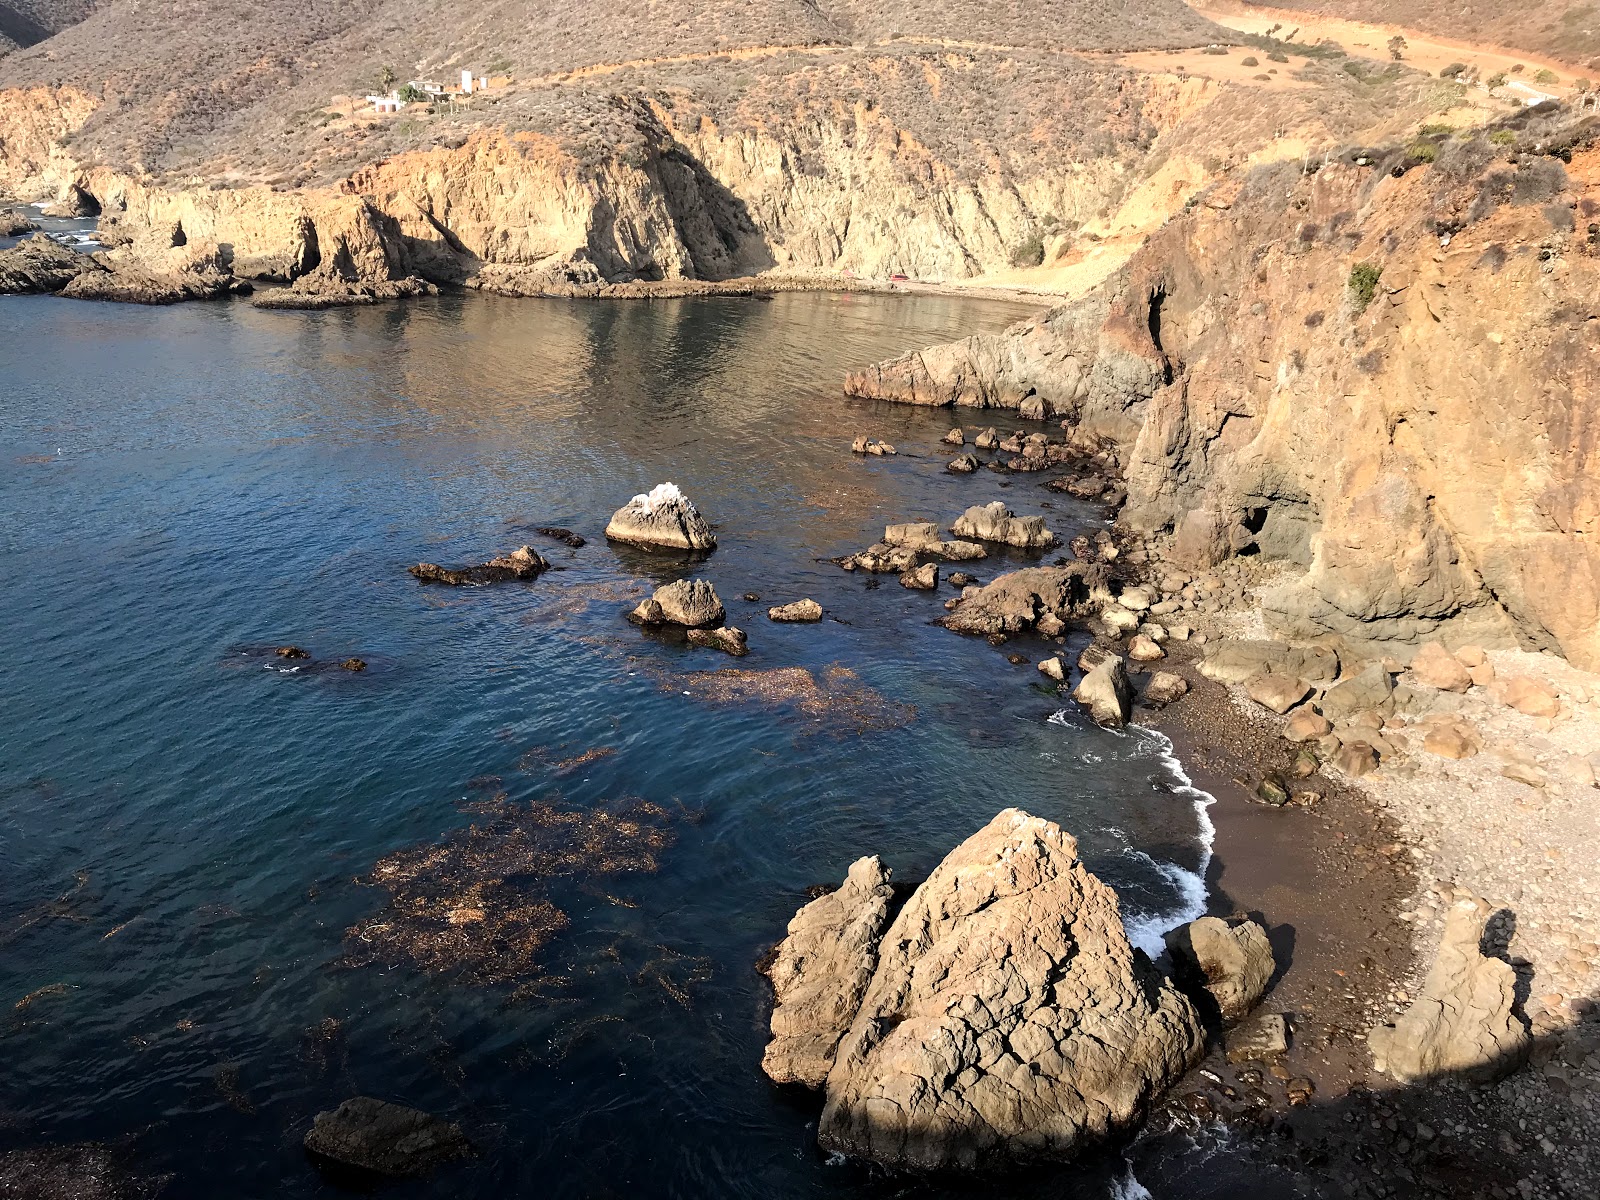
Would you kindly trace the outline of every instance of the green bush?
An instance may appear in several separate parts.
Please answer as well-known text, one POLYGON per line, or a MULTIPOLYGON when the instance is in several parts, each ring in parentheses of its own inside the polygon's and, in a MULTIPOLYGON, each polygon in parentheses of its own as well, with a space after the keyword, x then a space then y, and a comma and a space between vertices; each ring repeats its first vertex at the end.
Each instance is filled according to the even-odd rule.
POLYGON ((408 104, 425 103, 430 99, 429 94, 408 83, 398 91, 398 99, 408 104))
POLYGON ((1467 64, 1460 62, 1452 62, 1439 72, 1439 78, 1452 79, 1456 78, 1467 70, 1467 64))
POLYGON ((1444 137, 1454 132, 1454 127, 1444 123, 1430 122, 1419 126, 1418 135, 1424 138, 1444 137))
POLYGON ((1043 266, 1044 260, 1044 247, 1042 235, 1036 231, 1012 250, 1010 260, 1013 267, 1020 269, 1043 266))
POLYGON ((1288 63, 1288 56, 1281 51, 1274 50, 1268 53, 1268 61, 1276 63, 1288 63))
POLYGON ((1377 264, 1364 262, 1355 264, 1351 269, 1348 280, 1348 289, 1351 305, 1356 315, 1364 312, 1374 298, 1383 269, 1377 264))
POLYGON ((1486 86, 1491 90, 1504 86, 1507 82, 1505 72, 1500 72, 1490 77, 1486 82, 1486 86))
POLYGON ((1559 82, 1558 76, 1552 71, 1548 69, 1542 68, 1533 76, 1535 82, 1544 85, 1553 85, 1559 82))
POLYGON ((1228 48, 1221 46, 1212 45, 1204 48, 1202 53, 1215 56, 1226 56, 1228 53, 1228 48))
POLYGON ((1512 130, 1502 129, 1492 132, 1489 136, 1489 141, 1495 146, 1507 146, 1516 143, 1516 135, 1512 130))
POLYGON ((1421 162, 1430 164, 1436 161, 1439 153, 1439 148, 1435 143, 1428 141, 1418 141, 1410 146, 1408 150, 1409 156, 1421 162))
POLYGON ((1241 61, 1241 65, 1247 67, 1255 67, 1259 65, 1259 60, 1254 56, 1245 56, 1241 61))

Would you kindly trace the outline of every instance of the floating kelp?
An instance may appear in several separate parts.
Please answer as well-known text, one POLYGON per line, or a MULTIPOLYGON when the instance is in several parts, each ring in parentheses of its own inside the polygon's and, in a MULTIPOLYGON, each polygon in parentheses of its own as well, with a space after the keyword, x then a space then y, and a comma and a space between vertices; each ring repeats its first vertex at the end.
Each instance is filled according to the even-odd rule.
POLYGON ((673 842, 667 811, 643 800, 588 810, 564 810, 538 800, 523 806, 499 796, 472 806, 490 819, 450 834, 443 841, 399 851, 384 858, 362 882, 390 892, 390 906, 346 931, 347 965, 381 964, 412 966, 430 973, 453 974, 476 984, 513 983, 542 974, 544 948, 570 921, 544 891, 555 879, 656 871, 658 855, 673 842))
POLYGON ((628 581, 600 581, 565 585, 560 591, 541 598, 537 606, 526 612, 519 619, 524 624, 541 624, 583 614, 592 604, 601 603, 610 607, 644 596, 648 589, 640 583, 628 581))
POLYGON ((29 909, 0 926, 0 945, 5 944, 27 929, 45 920, 62 919, 78 923, 86 923, 90 918, 79 910, 88 898, 85 892, 89 882, 89 873, 83 869, 74 872, 74 885, 53 899, 29 909))
POLYGON ((665 689, 683 691, 700 700, 718 704, 735 705, 755 703, 770 706, 786 705, 820 727, 847 728, 863 734, 907 725, 916 717, 916 707, 892 701, 861 681, 852 670, 835 663, 817 675, 802 666, 763 670, 732 668, 678 675, 660 674, 657 679, 665 689))
POLYGON ((587 749, 575 754, 567 754, 567 747, 535 747, 525 752, 519 759, 518 766, 521 771, 530 772, 543 768, 562 773, 583 767, 610 756, 616 752, 615 747, 601 746, 587 749), (566 757, 556 757, 565 753, 566 757))
POLYGON ((145 1200, 161 1193, 171 1176, 138 1175, 130 1167, 126 1149, 94 1142, 15 1150, 0 1157, 0 1197, 27 1197, 31 1200, 145 1200))

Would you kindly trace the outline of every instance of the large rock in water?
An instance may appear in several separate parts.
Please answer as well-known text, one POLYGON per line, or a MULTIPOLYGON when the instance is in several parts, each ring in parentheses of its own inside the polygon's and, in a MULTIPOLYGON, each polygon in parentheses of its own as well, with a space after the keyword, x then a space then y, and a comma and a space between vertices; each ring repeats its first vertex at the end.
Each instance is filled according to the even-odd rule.
POLYGON ((1095 567, 1075 563, 1064 567, 1043 567, 1027 568, 1000 576, 961 602, 942 622, 946 628, 959 632, 989 636, 1018 634, 1033 629, 1046 613, 1064 620, 1087 600, 1098 571, 1095 567))
POLYGON ((304 1146, 309 1152, 340 1165, 394 1178, 423 1176, 441 1164, 469 1155, 472 1146, 459 1127, 421 1111, 364 1096, 345 1101, 335 1110, 317 1113, 312 1129, 305 1135, 304 1146))
POLYGON ((83 273, 104 273, 104 268, 88 256, 61 245, 41 232, 23 240, 9 249, 0 251, 0 294, 57 293, 83 273))
POLYGON ((632 544, 687 550, 712 550, 716 544, 716 538, 705 518, 675 484, 668 482, 659 485, 648 493, 637 495, 613 515, 605 530, 605 537, 632 544))
POLYGON ((822 1087, 832 1067, 838 1043, 850 1027, 877 964, 879 938, 886 922, 892 893, 888 871, 875 855, 853 862, 842 886, 802 907, 788 925, 787 933, 766 970, 777 998, 771 1022, 772 1038, 763 1057, 763 1071, 776 1082, 822 1087))
POLYGON ((629 614, 632 620, 645 625, 671 624, 692 628, 704 628, 720 624, 725 618, 725 609, 712 584, 704 580, 678 580, 657 589, 651 598, 644 601, 629 614))
POLYGON ((953 851, 914 893, 882 939, 874 976, 828 1076, 818 1139, 824 1149, 917 1169, 974 1168, 1011 1160, 1061 1159, 1140 1120, 1154 1096, 1180 1076, 1203 1051, 1203 1031, 1193 1006, 1127 941, 1114 892, 1082 866, 1075 841, 1055 824, 1009 808, 953 851))
POLYGON ((1122 658, 1114 654, 1109 654, 1083 676, 1072 694, 1072 698, 1089 709, 1092 719, 1098 724, 1112 728, 1120 728, 1126 724, 1131 714, 1134 692, 1122 658))
POLYGON ((1018 517, 1000 500, 986 505, 969 507, 954 524, 951 530, 959 537, 998 542, 1022 548, 1047 548, 1056 544, 1056 536, 1045 526, 1043 517, 1018 517))
POLYGON ((1481 898, 1457 899, 1447 914, 1442 943, 1417 1001, 1392 1025, 1377 1026, 1367 1036, 1376 1068, 1403 1083, 1448 1076, 1469 1083, 1491 1083, 1524 1063, 1531 1047, 1528 1029, 1514 1011, 1516 979, 1514 969, 1505 961, 1485 956, 1479 947, 1494 908, 1481 898))
POLYGON ((1221 1025, 1233 1025, 1248 1015, 1261 998, 1275 970, 1275 960, 1267 935, 1260 925, 1250 920, 1227 920, 1207 915, 1166 935, 1165 941, 1172 959, 1176 978, 1209 1005, 1214 1005, 1221 1025))

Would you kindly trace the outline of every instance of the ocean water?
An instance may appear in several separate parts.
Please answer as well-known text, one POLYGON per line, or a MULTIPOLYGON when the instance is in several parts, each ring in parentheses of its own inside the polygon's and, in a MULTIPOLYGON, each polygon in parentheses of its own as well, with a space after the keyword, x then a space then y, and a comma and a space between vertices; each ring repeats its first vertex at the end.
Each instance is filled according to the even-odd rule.
MULTIPOLYGON (((114 1140, 181 1198, 335 1196, 299 1147, 313 1113, 365 1092, 459 1120, 479 1155, 388 1195, 696 1196, 1135 1195, 1117 1156, 998 1183, 936 1183, 827 1160, 815 1148, 816 1101, 770 1087, 759 1070, 770 992, 753 967, 815 884, 836 884, 854 857, 877 852, 908 882, 1009 804, 1063 823, 1121 898, 1142 942, 1197 908, 1210 826, 1159 734, 1101 732, 1006 652, 931 624, 948 598, 845 572, 825 560, 868 545, 890 521, 955 518, 966 505, 1000 498, 1070 537, 1101 517, 1029 477, 949 476, 938 444, 952 414, 845 400, 843 372, 897 351, 1009 323, 1026 309, 956 298, 803 294, 640 303, 512 301, 473 296, 314 314, 259 312, 240 302, 153 309, 0 297, 0 604, 7 636, 0 717, 0 1148, 114 1140), (378 957, 361 934, 405 917, 368 878, 381 859, 488 821, 483 805, 538 802, 581 813, 647 805, 666 835, 653 869, 607 873, 583 855, 556 881, 511 880, 565 914, 533 977, 493 983, 378 957), (607 545, 600 530, 627 497, 668 479, 680 484, 719 528, 720 548, 701 563, 607 545), (622 613, 654 585, 688 574, 711 579, 752 646, 740 661, 629 625, 622 613), (416 583, 407 565, 477 563, 529 541, 558 567, 532 582, 457 590, 416 583), (808 595, 829 611, 818 625, 770 624, 765 607, 808 595), (725 667, 757 687, 814 679, 815 694, 724 696, 725 667), (900 457, 862 460, 847 449, 857 432, 896 442, 900 457), (590 540, 575 551, 529 531, 566 525, 590 540), (303 646, 311 660, 279 660, 273 647, 303 646)), ((971 568, 984 580, 1028 558, 1001 554, 971 568)))

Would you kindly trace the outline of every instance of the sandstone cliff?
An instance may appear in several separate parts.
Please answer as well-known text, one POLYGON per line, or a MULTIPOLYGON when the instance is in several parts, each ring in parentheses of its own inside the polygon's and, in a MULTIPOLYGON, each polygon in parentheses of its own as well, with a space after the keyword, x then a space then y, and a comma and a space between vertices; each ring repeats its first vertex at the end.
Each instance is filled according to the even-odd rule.
POLYGON ((850 378, 853 393, 919 403, 1011 408, 1034 394, 1088 439, 1114 442, 1127 468, 1127 523, 1144 532, 1172 531, 1175 555, 1204 565, 1240 550, 1283 560, 1291 578, 1266 598, 1267 621, 1289 635, 1408 642, 1435 637, 1557 650, 1590 669, 1600 665, 1600 425, 1596 296, 1600 277, 1600 150, 1593 145, 1596 123, 1522 113, 1494 131, 1448 139, 1431 150, 1353 151, 1329 163, 1255 170, 1222 183, 1156 235, 1100 293, 998 336, 975 338, 880 365, 850 378))

